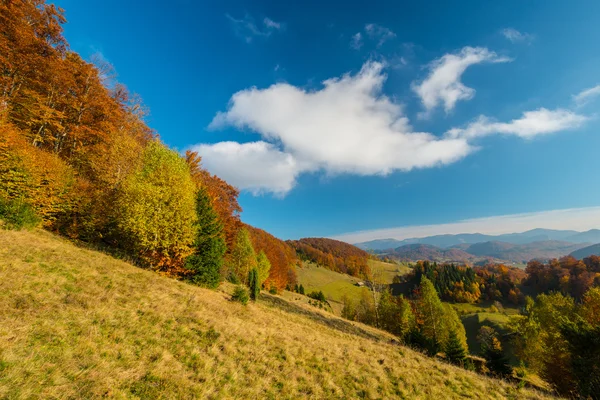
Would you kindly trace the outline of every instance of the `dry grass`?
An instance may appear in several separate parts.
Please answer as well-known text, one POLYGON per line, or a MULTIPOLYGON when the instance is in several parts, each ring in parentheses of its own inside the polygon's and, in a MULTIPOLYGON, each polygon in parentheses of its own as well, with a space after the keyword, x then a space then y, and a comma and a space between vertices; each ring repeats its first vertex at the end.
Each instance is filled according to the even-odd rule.
POLYGON ((390 335, 362 325, 348 322, 306 305, 291 303, 278 296, 264 295, 258 303, 245 306, 229 301, 228 286, 221 291, 204 290, 139 269, 100 253, 81 249, 46 232, 22 232, 0 231, 0 398, 14 399, 35 398, 53 399, 113 397, 118 398, 345 398, 544 398, 540 394, 487 378, 441 363, 393 343, 390 335))

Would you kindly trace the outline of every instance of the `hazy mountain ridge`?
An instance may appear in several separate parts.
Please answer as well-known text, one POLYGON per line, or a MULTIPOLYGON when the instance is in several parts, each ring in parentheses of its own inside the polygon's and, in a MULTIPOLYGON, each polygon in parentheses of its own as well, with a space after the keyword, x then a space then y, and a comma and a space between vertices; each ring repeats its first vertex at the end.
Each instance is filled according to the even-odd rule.
POLYGON ((425 260, 443 262, 480 263, 496 262, 525 263, 533 259, 544 260, 563 257, 588 245, 584 243, 576 243, 554 240, 531 242, 523 245, 497 241, 491 241, 472 244, 459 244, 447 249, 427 244, 408 244, 389 250, 377 251, 375 252, 398 260, 407 261, 425 260))
POLYGON ((476 233, 462 234, 450 234, 429 236, 420 238, 412 238, 401 240, 392 239, 392 238, 368 241, 354 244, 359 248, 367 250, 384 250, 395 249, 404 245, 413 244, 424 244, 431 245, 442 248, 448 248, 468 244, 474 244, 488 242, 500 242, 521 245, 537 242, 552 241, 561 241, 573 243, 600 243, 600 229, 592 229, 588 231, 582 232, 571 230, 556 230, 537 228, 525 232, 497 235, 489 235, 476 233))
POLYGON ((596 244, 579 249, 571 253, 570 255, 578 259, 582 259, 586 257, 588 257, 592 255, 600 256, 600 243, 596 244))

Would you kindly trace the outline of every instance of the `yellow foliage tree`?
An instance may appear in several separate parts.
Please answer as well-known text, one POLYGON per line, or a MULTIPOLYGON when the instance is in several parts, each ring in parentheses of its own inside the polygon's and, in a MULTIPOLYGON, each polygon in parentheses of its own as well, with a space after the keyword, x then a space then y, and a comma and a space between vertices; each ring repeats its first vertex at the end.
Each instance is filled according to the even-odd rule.
POLYGON ((180 273, 183 259, 192 252, 191 248, 195 235, 196 212, 195 207, 195 186, 191 178, 187 164, 183 158, 157 141, 151 141, 144 151, 140 168, 125 179, 120 187, 116 203, 116 221, 120 235, 131 250, 141 258, 143 262, 170 273, 180 273))

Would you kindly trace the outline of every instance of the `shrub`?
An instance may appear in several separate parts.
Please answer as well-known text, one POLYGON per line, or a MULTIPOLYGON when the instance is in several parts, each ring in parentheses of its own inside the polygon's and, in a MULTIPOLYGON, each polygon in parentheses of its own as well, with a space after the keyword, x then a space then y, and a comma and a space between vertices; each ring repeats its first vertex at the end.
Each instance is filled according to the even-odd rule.
POLYGON ((324 293, 321 291, 318 292, 314 291, 310 293, 309 292, 308 297, 309 297, 322 302, 326 302, 326 299, 324 293))
POLYGON ((244 305, 248 304, 249 296, 247 289, 241 286, 237 286, 234 291, 232 297, 232 301, 236 301, 241 303, 244 305))
POLYGON ((0 219, 3 219, 6 229, 23 229, 21 228, 30 229, 36 227, 41 221, 40 217, 35 212, 31 206, 20 199, 8 200, 0 198, 0 219))

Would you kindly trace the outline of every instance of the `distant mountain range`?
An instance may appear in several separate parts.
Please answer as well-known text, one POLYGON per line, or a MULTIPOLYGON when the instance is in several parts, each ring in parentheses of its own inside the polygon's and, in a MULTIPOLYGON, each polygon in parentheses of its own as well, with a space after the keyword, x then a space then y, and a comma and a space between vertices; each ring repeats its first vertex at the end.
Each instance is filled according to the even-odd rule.
POLYGON ((388 239, 377 240, 355 244, 357 247, 403 261, 428 260, 442 262, 467 262, 472 263, 501 262, 522 263, 535 259, 546 260, 572 254, 576 257, 581 258, 590 255, 582 250, 593 253, 600 251, 600 229, 594 229, 584 232, 564 230, 534 229, 526 232, 498 235, 470 234, 440 235, 402 240, 388 239), (593 243, 599 243, 596 247, 588 245, 593 243))
POLYGON ((571 253, 570 255, 578 259, 580 259, 594 255, 600 256, 600 243, 593 245, 582 248, 571 253))
POLYGON ((447 248, 459 245, 468 244, 473 244, 487 242, 502 242, 514 244, 525 244, 543 241, 560 241, 574 243, 600 243, 600 229, 594 229, 584 232, 579 232, 571 230, 559 230, 541 229, 537 228, 526 232, 497 235, 488 235, 476 233, 472 234, 439 235, 420 238, 412 238, 403 240, 389 239, 382 239, 359 243, 354 246, 367 250, 383 250, 392 249, 409 244, 427 244, 442 248, 447 248))

